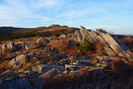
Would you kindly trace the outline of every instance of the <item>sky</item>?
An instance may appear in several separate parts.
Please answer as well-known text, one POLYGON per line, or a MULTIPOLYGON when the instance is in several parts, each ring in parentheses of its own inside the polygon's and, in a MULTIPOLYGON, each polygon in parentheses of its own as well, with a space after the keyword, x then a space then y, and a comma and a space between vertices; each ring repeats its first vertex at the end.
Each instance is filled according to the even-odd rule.
POLYGON ((97 28, 102 28, 108 31, 114 32, 114 34, 133 34, 133 0, 0 0, 0 27, 3 26, 23 27, 29 28, 43 26, 49 26, 53 24, 66 25, 66 26, 75 27, 79 28, 80 25, 85 27, 85 28, 94 30, 97 28))

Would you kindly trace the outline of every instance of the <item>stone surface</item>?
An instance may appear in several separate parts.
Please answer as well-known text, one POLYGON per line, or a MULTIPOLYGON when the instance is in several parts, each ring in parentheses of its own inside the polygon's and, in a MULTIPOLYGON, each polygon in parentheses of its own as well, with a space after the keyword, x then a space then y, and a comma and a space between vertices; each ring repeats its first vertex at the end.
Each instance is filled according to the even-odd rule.
POLYGON ((37 78, 34 85, 34 89, 42 89, 43 82, 43 78, 42 77, 38 77, 40 78, 37 78))
POLYGON ((41 73, 46 72, 54 68, 61 70, 65 69, 64 68, 63 66, 54 65, 42 64, 40 65, 38 65, 37 69, 38 67, 38 72, 41 73))
POLYGON ((0 89, 33 89, 33 88, 28 81, 24 80, 20 77, 16 77, 10 81, 8 81, 4 83, 0 84, 0 89))
POLYGON ((46 78, 51 76, 51 75, 55 74, 57 70, 55 69, 57 68, 54 68, 45 73, 39 76, 40 77, 46 78))
POLYGON ((81 44, 83 37, 79 30, 76 31, 78 38, 78 39, 81 44))
POLYGON ((3 45, 2 48, 2 53, 4 49, 7 48, 7 45, 3 45))
POLYGON ((84 27, 80 26, 81 31, 80 29, 80 31, 83 37, 83 40, 86 36, 90 42, 93 43, 94 41, 88 33, 84 27))
POLYGON ((22 54, 23 55, 20 55, 16 57, 16 61, 21 64, 25 64, 27 60, 28 60, 26 55, 22 54))
POLYGON ((7 46, 8 49, 11 50, 13 49, 13 46, 16 47, 13 41, 12 41, 8 43, 7 46))
POLYGON ((14 57, 10 62, 9 60, 8 67, 12 67, 10 66, 14 67, 12 68, 19 67, 22 65, 20 63, 19 65, 19 61, 18 63, 14 57))

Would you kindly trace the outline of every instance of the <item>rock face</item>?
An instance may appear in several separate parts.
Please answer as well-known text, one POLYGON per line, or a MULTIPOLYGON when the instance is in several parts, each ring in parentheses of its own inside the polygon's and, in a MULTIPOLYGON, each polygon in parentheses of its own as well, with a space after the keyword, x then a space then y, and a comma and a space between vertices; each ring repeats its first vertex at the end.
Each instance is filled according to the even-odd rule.
POLYGON ((107 54, 110 56, 115 56, 116 54, 121 57, 127 56, 125 57, 129 58, 132 58, 130 50, 125 46, 127 45, 123 45, 125 44, 121 42, 123 41, 119 41, 121 40, 115 37, 112 37, 108 32, 101 28, 100 29, 96 29, 96 31, 90 31, 92 30, 88 31, 86 30, 85 27, 80 26, 80 28, 81 30, 76 32, 80 43, 81 41, 82 43, 83 38, 86 37, 88 38, 90 42, 93 42, 98 40, 99 41, 103 42, 105 44, 105 48, 103 49, 105 49, 107 54))

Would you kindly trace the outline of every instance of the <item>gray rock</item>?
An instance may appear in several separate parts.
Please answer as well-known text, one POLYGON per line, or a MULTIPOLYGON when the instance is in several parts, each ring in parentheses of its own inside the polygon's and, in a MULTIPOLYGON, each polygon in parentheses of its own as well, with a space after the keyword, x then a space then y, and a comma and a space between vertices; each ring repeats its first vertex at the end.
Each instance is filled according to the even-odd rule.
POLYGON ((5 71, 0 74, 0 76, 6 75, 13 72, 13 70, 9 69, 5 71))
POLYGON ((0 85, 0 89, 33 89, 33 88, 28 81, 24 80, 20 77, 17 77, 13 79, 10 81, 6 81, 8 82, 3 83, 0 85))
POLYGON ((64 68, 63 66, 54 65, 42 64, 40 65, 38 65, 37 69, 38 67, 38 72, 41 73, 46 72, 54 68, 61 70, 65 69, 64 68))
POLYGON ((9 60, 8 67, 12 67, 10 66, 14 67, 12 68, 19 67, 22 65, 20 63, 19 65, 19 61, 18 63, 14 57, 10 62, 9 60))
POLYGON ((90 42, 93 43, 94 41, 90 35, 88 33, 84 27, 80 26, 81 31, 80 29, 80 31, 83 37, 83 40, 86 36, 90 42))
POLYGON ((36 40, 36 43, 40 43, 40 42, 44 41, 44 38, 40 37, 40 38, 36 40))
POLYGON ((26 50, 29 50, 30 46, 26 44, 25 47, 26 50))
POLYGON ((3 45, 2 48, 2 53, 4 49, 7 48, 7 45, 3 45))
POLYGON ((39 76, 40 77, 46 78, 49 77, 57 72, 57 70, 58 69, 54 68, 45 73, 39 76))
POLYGON ((34 66, 32 66, 32 71, 34 72, 38 72, 38 68, 34 66))
POLYGON ((80 31, 78 30, 77 29, 76 33, 78 37, 79 42, 82 43, 83 36, 82 35, 80 31))
POLYGON ((27 60, 28 60, 26 55, 22 54, 23 55, 20 55, 16 57, 16 61, 21 64, 25 64, 27 60))
POLYGON ((42 89, 43 82, 43 78, 42 77, 38 77, 40 78, 37 78, 34 85, 34 89, 42 89))
POLYGON ((8 49, 10 50, 14 49, 13 48, 14 45, 16 47, 13 41, 12 41, 8 43, 7 46, 8 49))

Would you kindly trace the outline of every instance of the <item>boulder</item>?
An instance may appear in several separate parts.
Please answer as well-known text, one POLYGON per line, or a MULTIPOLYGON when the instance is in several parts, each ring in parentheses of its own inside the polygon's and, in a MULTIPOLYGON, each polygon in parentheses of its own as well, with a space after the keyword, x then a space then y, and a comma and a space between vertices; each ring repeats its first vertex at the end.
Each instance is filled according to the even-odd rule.
POLYGON ((66 37, 66 35, 65 34, 61 34, 59 37, 59 39, 65 39, 66 37))
POLYGON ((2 53, 4 49, 7 48, 7 45, 3 45, 2 48, 2 53))
POLYGON ((10 66, 14 67, 12 68, 19 67, 22 65, 20 63, 19 65, 19 61, 18 63, 14 57, 10 62, 9 60, 8 67, 12 67, 10 66))
POLYGON ((26 55, 22 54, 23 55, 20 55, 16 57, 16 61, 21 64, 25 64, 26 62, 27 60, 28 62, 28 59, 26 55))
POLYGON ((12 50, 16 50, 16 47, 13 41, 12 41, 7 44, 7 48, 12 51, 12 50))
POLYGON ((34 66, 32 66, 32 72, 38 72, 38 68, 34 66))
POLYGON ((40 38, 36 40, 36 43, 39 43, 44 41, 44 38, 40 37, 40 38))

